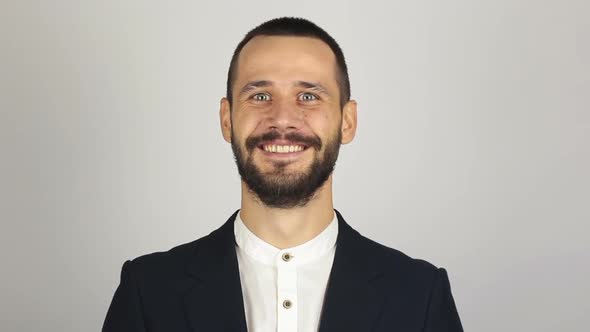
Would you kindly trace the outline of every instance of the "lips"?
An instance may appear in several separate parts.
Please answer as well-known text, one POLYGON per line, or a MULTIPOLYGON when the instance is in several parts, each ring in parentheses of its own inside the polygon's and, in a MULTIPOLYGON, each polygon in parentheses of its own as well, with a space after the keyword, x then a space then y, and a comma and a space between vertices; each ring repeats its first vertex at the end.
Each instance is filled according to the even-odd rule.
POLYGON ((251 150, 257 148, 268 154, 291 154, 289 155, 300 153, 312 147, 318 150, 321 148, 321 140, 316 136, 309 136, 298 133, 288 133, 282 136, 279 132, 272 131, 259 136, 250 137, 246 139, 246 146, 248 150, 253 151, 251 150))

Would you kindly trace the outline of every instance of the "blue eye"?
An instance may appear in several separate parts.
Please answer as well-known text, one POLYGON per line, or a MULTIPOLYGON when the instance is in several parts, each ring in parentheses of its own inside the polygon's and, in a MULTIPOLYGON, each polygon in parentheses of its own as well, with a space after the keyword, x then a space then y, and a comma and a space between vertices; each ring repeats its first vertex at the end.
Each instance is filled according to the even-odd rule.
POLYGON ((258 93, 252 96, 252 98, 256 101, 269 101, 270 99, 270 95, 266 93, 258 93))
POLYGON ((299 100, 304 101, 313 101, 318 100, 318 97, 315 95, 311 93, 303 93, 299 96, 299 100))

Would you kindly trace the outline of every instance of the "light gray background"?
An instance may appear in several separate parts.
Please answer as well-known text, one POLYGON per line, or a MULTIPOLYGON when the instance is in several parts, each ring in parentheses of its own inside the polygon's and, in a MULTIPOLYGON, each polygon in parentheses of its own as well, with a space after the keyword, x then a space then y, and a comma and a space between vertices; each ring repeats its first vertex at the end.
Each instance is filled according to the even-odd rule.
POLYGON ((587 1, 333 1, 99 1, 3 1, 0 8, 0 331, 99 331, 125 260, 196 239, 219 227, 239 205, 239 180, 229 145, 222 140, 218 124, 218 101, 224 94, 226 73, 233 48, 249 29, 271 17, 291 15, 308 17, 329 31, 341 44, 349 63, 353 96, 359 103, 359 127, 356 140, 342 150, 335 175, 335 204, 354 227, 375 240, 448 269, 457 305, 466 331, 584 331, 588 329, 590 264, 588 224, 590 217, 590 6, 587 1))

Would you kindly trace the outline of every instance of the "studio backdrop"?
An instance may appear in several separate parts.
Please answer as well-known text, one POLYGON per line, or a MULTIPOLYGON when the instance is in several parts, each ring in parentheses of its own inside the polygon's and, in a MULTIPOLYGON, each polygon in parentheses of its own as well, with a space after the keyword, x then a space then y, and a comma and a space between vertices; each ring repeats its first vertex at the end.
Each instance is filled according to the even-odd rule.
POLYGON ((335 172, 335 205, 353 227, 374 240, 447 269, 465 331, 587 331, 590 324, 590 247, 590 4, 584 0, 406 1, 53 1, 1 1, 0 15, 0 331, 14 332, 37 331, 75 332, 99 330, 118 281, 123 261, 197 239, 218 227, 239 207, 240 182, 229 145, 221 137, 218 113, 232 51, 247 31, 267 19, 284 15, 309 18, 332 34, 342 47, 349 67, 353 98, 358 101, 358 131, 355 140, 342 148, 335 172))

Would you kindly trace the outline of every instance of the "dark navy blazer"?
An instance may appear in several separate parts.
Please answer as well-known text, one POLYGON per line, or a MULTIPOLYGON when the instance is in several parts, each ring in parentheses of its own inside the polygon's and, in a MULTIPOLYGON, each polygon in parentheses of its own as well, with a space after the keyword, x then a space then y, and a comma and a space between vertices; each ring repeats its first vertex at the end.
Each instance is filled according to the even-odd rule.
MULTIPOLYGON (((193 242, 176 247, 166 252, 149 254, 127 262, 123 265, 120 284, 115 293, 103 326, 102 332, 205 332, 228 331, 247 332, 235 244, 233 226, 237 210, 223 226, 206 236, 193 242)), ((340 213, 336 210, 339 226, 335 256, 327 288, 320 321, 319 332, 394 332, 456 332, 463 331, 452 295, 446 271, 422 260, 413 259, 398 251, 381 245, 362 236, 347 224, 340 213)))

